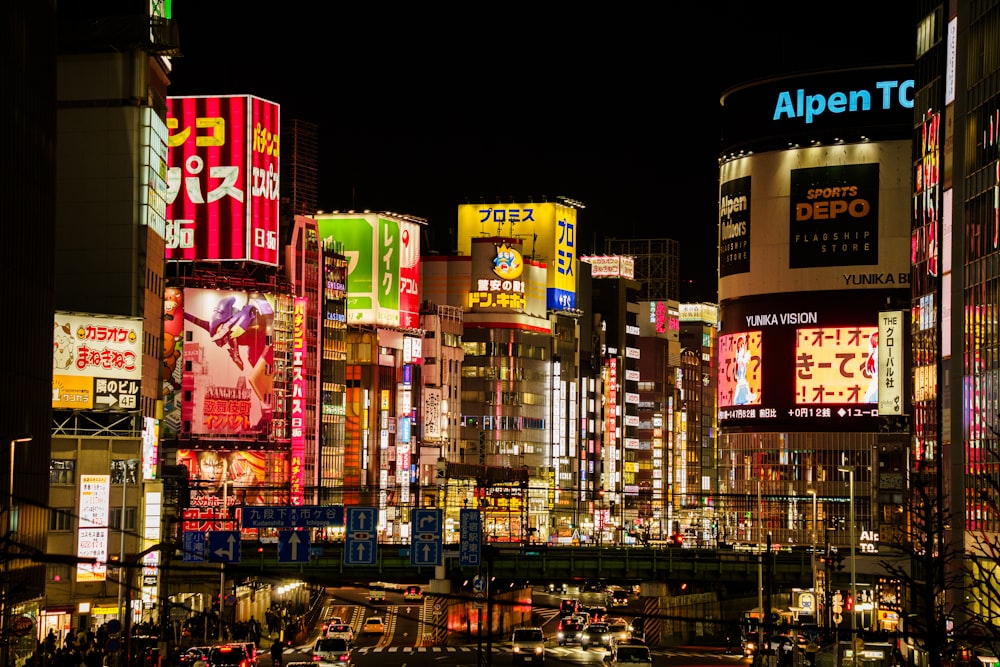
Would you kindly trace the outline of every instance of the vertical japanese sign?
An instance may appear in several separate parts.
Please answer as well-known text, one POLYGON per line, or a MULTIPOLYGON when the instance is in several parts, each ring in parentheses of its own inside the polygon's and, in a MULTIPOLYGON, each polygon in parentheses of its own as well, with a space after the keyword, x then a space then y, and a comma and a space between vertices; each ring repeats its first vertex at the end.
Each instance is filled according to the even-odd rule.
POLYGON ((166 259, 171 260, 248 260, 276 266, 278 261, 279 155, 279 105, 252 96, 219 96, 215 97, 169 97, 167 103, 169 165, 167 185, 166 259))
POLYGON ((420 227, 415 223, 408 221, 400 221, 399 296, 399 326, 406 328, 419 329, 420 286, 420 227))
POLYGON ((79 524, 77 544, 77 556, 86 559, 96 559, 97 563, 79 563, 77 567, 77 582, 102 581, 106 579, 106 565, 108 554, 108 540, 110 475, 81 475, 80 480, 79 511, 79 524))
POLYGON ((400 264, 400 226, 398 222, 389 218, 378 217, 378 245, 376 258, 377 292, 377 323, 381 325, 394 326, 399 326, 400 288, 399 274, 400 264))
POLYGON ((304 466, 306 431, 306 386, 305 371, 307 348, 305 338, 306 316, 306 307, 307 301, 305 297, 296 297, 294 301, 293 322, 293 337, 292 392, 290 416, 291 436, 291 505, 304 505, 304 466))
POLYGON ((273 343, 274 297, 256 292, 228 291, 190 288, 184 290, 184 323, 185 341, 183 352, 186 369, 182 379, 185 398, 182 404, 182 430, 193 435, 242 435, 269 432, 273 413, 273 343))
POLYGON ((904 313, 900 311, 885 311, 879 313, 877 352, 878 410, 880 416, 891 415, 902 415, 904 410, 903 399, 904 372, 903 359, 904 313))

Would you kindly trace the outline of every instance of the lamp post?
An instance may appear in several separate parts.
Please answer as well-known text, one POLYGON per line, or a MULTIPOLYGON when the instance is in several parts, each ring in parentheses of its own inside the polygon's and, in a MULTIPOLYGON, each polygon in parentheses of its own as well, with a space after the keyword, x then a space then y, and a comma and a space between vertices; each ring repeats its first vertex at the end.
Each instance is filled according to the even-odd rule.
POLYGON ((817 541, 818 497, 816 489, 810 489, 806 492, 812 496, 812 504, 813 508, 812 517, 812 532, 811 536, 812 548, 811 558, 812 580, 812 587, 814 596, 818 595, 817 590, 817 564, 816 557, 817 541))
POLYGON ((120 546, 118 588, 118 601, 119 619, 125 629, 129 628, 126 619, 126 614, 130 614, 132 610, 124 609, 123 604, 126 583, 124 578, 128 575, 125 566, 125 546, 127 495, 127 488, 129 471, 135 469, 139 462, 137 459, 129 459, 121 462, 122 466, 122 483, 121 512, 119 529, 120 533, 120 546))
POLYGON ((14 521, 14 486, 15 450, 17 444, 31 441, 32 437, 29 433, 11 439, 9 447, 9 482, 7 504, 7 517, 6 534, 4 542, 3 575, 3 595, 0 601, 0 620, 3 626, 0 636, 0 666, 7 667, 12 663, 11 656, 13 652, 13 647, 11 631, 13 606, 10 600, 11 591, 10 580, 10 563, 13 557, 10 549, 15 528, 14 521))
POLYGON ((856 628, 855 620, 856 616, 855 608, 858 602, 856 592, 856 558, 855 547, 856 543, 855 536, 855 466, 840 466, 837 471, 849 473, 849 530, 851 565, 851 597, 852 601, 851 618, 851 628, 853 632, 856 628))

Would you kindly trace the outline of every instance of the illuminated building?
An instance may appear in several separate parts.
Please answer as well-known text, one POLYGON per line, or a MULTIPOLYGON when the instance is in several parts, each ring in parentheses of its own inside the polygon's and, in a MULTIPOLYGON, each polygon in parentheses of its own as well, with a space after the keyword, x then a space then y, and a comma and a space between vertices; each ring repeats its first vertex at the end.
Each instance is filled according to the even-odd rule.
POLYGON ((346 280, 347 313, 343 456, 341 487, 332 497, 341 497, 344 504, 377 507, 379 534, 387 541, 408 541, 409 518, 418 479, 419 429, 415 429, 422 386, 422 344, 424 333, 420 328, 420 239, 424 220, 392 212, 323 212, 316 215, 320 236, 336 240, 344 256, 350 258, 346 280))
MULTIPOLYGON (((819 72, 768 79, 729 90, 723 95, 724 151, 720 158, 718 398, 719 440, 719 530, 732 542, 746 544, 811 545, 812 490, 817 494, 820 542, 849 549, 848 506, 855 506, 858 532, 879 530, 879 484, 893 477, 879 475, 897 467, 907 442, 906 427, 879 410, 880 375, 877 360, 886 350, 877 335, 881 313, 903 309, 909 302, 911 132, 914 100, 912 67, 903 65, 819 72), (856 472, 855 502, 850 502, 847 477, 837 469, 849 466, 856 472)), ((875 579, 876 559, 857 558, 858 581, 875 579)), ((824 586, 842 588, 844 581, 828 581, 824 586)))
MULTIPOLYGON (((33 447, 45 452, 49 473, 32 481, 48 492, 42 506, 51 506, 43 551, 65 558, 47 567, 44 599, 35 628, 41 640, 50 629, 61 635, 66 627, 83 627, 113 619, 128 621, 143 618, 144 602, 154 602, 159 583, 158 552, 148 555, 141 568, 120 569, 114 564, 158 542, 162 487, 158 480, 157 456, 163 314, 167 133, 165 115, 170 58, 178 53, 176 27, 164 6, 119 6, 115 16, 86 7, 60 7, 56 101, 59 137, 52 143, 59 169, 55 179, 56 226, 53 277, 52 310, 55 336, 76 356, 69 367, 56 368, 59 360, 53 358, 52 422, 44 435, 33 427, 33 447), (72 556, 97 560, 75 566, 72 556), (123 593, 137 591, 129 603, 123 593)), ((32 242, 45 248, 44 237, 32 242)))

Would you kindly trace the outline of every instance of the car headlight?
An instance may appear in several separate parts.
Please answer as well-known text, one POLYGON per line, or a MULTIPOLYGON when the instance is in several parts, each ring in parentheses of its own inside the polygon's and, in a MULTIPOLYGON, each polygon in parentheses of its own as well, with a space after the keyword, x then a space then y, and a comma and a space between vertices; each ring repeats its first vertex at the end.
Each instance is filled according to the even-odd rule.
POLYGON ((515 653, 519 653, 521 650, 519 646, 514 646, 513 648, 513 652, 515 653))
POLYGON ((536 648, 535 646, 535 653, 538 654, 542 654, 544 650, 545 649, 541 646, 537 646, 536 648))

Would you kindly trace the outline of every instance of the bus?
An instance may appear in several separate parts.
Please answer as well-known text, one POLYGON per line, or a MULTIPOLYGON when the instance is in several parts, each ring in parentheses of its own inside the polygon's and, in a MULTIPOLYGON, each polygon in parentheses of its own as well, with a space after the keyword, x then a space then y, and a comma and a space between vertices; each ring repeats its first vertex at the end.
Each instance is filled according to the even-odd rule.
POLYGON ((380 582, 372 582, 368 584, 368 592, 369 590, 368 598, 369 602, 376 603, 385 602, 386 596, 385 592, 386 588, 385 584, 380 582))

